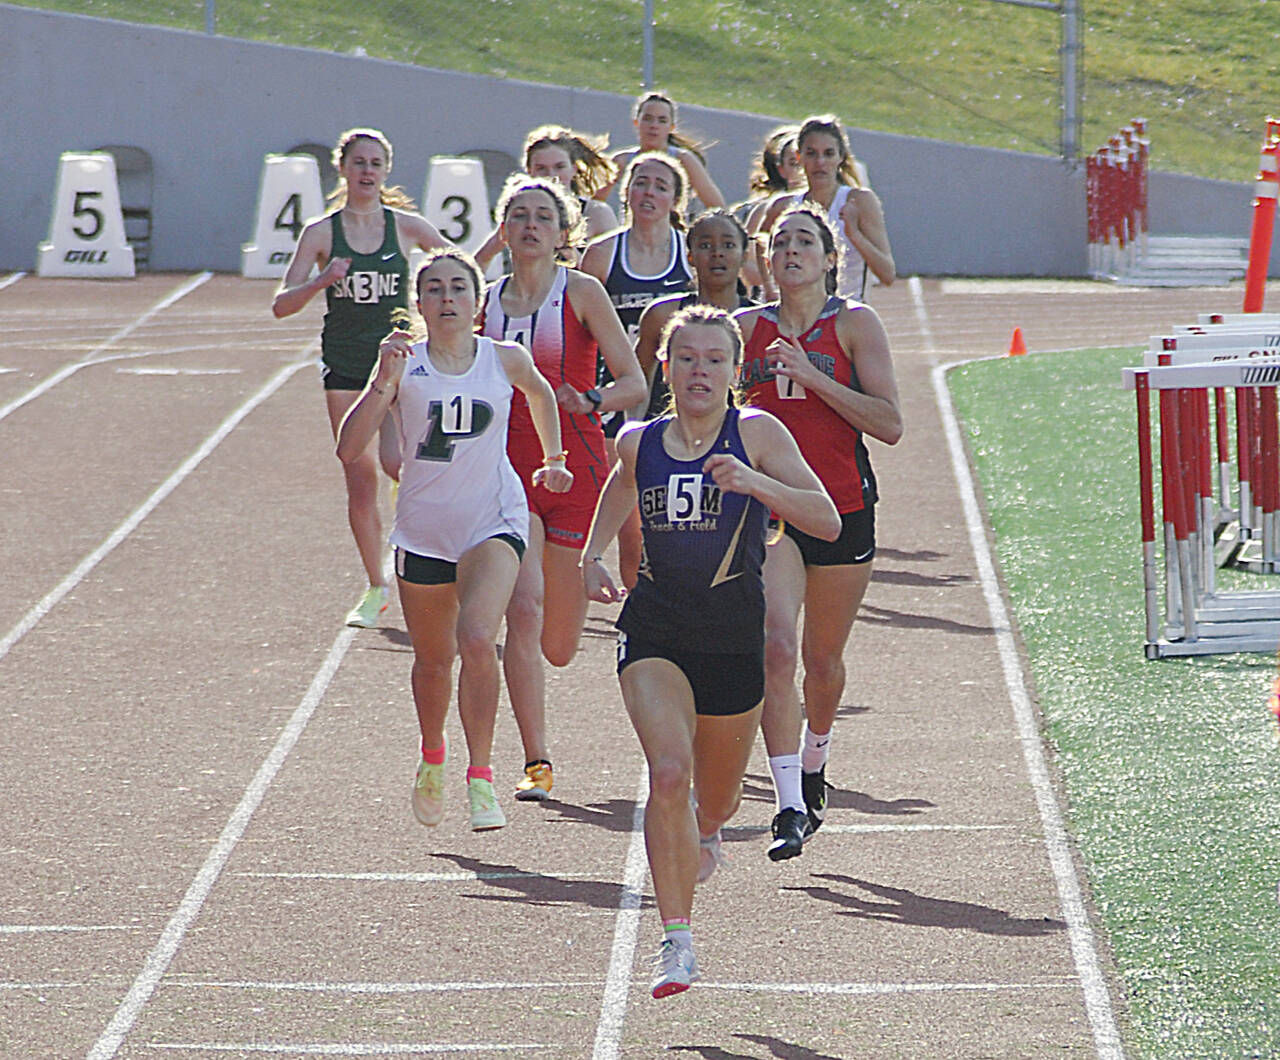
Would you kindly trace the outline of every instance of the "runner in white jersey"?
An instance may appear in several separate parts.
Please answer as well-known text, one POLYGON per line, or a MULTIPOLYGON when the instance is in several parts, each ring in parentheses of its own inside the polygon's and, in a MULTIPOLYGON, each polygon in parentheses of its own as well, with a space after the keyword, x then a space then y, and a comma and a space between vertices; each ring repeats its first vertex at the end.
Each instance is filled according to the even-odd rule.
MULTIPOLYGON (((805 200, 824 210, 833 231, 838 234, 840 246, 836 294, 863 301, 871 279, 887 286, 896 279, 896 271, 880 199, 860 178, 857 163, 850 150, 842 124, 832 115, 807 118, 797 135, 797 153, 807 181, 804 192, 778 194, 770 204, 760 229, 766 238, 786 208, 805 200)), ((757 243, 757 266, 763 278, 766 298, 777 298, 777 289, 767 271, 765 243, 757 243)))
POLYGON ((466 551, 488 538, 508 533, 528 544, 529 512, 523 486, 506 455, 512 389, 491 338, 479 336, 470 366, 459 375, 443 371, 433 365, 426 340, 413 344, 400 382, 397 418, 404 462, 391 544, 398 550, 456 563, 466 551))
POLYGON ((429 254, 417 277, 418 306, 427 328, 427 341, 413 344, 409 333, 398 329, 382 341, 373 375, 338 430, 338 456, 346 463, 359 458, 389 410, 395 415, 402 447, 402 473, 393 543, 400 600, 414 653, 412 687, 423 743, 412 799, 414 814, 423 825, 438 825, 444 813, 445 720, 451 696, 454 656, 463 659, 458 681, 459 710, 469 754, 467 784, 472 830, 483 831, 502 827, 506 821, 494 795, 490 762, 500 679, 495 643, 528 539, 528 507, 522 485, 506 456, 507 428, 513 386, 524 394, 545 458, 531 476, 534 487, 564 492, 571 488, 573 475, 566 469, 555 395, 524 346, 477 337, 473 328, 484 279, 472 257, 452 247, 429 254))

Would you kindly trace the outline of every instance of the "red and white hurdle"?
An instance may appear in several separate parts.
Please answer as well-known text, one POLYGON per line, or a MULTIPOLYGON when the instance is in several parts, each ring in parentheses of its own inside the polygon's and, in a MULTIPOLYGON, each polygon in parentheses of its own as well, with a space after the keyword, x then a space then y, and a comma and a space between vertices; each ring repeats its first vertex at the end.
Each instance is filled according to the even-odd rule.
POLYGON ((1086 195, 1090 274, 1097 278, 1113 276, 1123 271, 1145 253, 1148 228, 1148 159, 1150 142, 1146 136, 1146 119, 1136 118, 1086 159, 1086 195))
MULTIPOLYGON (((1280 358, 1239 358, 1212 363, 1164 364, 1124 370, 1124 384, 1137 394, 1139 474, 1147 658, 1243 651, 1274 651, 1280 640, 1280 589, 1220 591, 1215 577, 1219 559, 1215 546, 1221 524, 1221 497, 1214 497, 1213 461, 1224 462, 1225 431, 1229 422, 1225 400, 1216 403, 1220 414, 1211 416, 1210 391, 1233 392, 1237 446, 1239 542, 1262 540, 1260 570, 1270 574, 1280 570, 1277 548, 1277 514, 1280 510, 1280 427, 1276 388, 1280 383, 1280 358), (1163 611, 1158 584, 1154 488, 1157 463, 1152 443, 1151 390, 1158 392, 1159 454, 1165 585, 1163 611)), ((1159 357, 1171 362, 1173 350, 1159 357)))

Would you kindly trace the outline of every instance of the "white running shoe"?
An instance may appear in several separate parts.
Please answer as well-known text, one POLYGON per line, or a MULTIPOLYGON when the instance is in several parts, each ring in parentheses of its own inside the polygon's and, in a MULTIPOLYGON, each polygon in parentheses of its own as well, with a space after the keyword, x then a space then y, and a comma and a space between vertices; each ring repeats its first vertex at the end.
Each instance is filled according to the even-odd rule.
POLYGON ((359 603, 346 615, 345 625, 362 628, 376 628, 379 616, 388 609, 388 595, 386 586, 371 586, 366 590, 359 603))
POLYGON ((656 999, 663 998, 687 990, 693 982, 699 979, 700 975, 691 942, 681 943, 669 938, 663 941, 655 962, 658 966, 652 989, 652 997, 656 999))

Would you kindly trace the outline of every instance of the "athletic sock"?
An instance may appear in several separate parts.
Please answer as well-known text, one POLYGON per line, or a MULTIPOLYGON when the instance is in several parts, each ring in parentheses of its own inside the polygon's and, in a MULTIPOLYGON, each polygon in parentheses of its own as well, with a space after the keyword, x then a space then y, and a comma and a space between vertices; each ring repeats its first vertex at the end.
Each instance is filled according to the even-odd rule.
POLYGON ((802 767, 804 772, 815 773, 821 770, 828 762, 831 733, 817 734, 811 731, 807 723, 804 728, 804 739, 802 757, 802 767))
POLYGON ((769 757, 768 762, 774 785, 779 812, 789 808, 804 812, 805 808, 801 786, 801 756, 795 753, 769 757))
POLYGON ((664 922, 664 940, 669 940, 691 946, 691 925, 688 919, 677 918, 664 922))
POLYGON ((468 782, 473 779, 481 779, 492 783, 493 779, 493 772, 491 767, 481 767, 469 766, 466 772, 466 778, 468 782))
POLYGON ((423 760, 430 764, 437 765, 445 763, 446 748, 446 744, 443 740, 437 749, 428 749, 424 741, 422 745, 422 756, 423 760))

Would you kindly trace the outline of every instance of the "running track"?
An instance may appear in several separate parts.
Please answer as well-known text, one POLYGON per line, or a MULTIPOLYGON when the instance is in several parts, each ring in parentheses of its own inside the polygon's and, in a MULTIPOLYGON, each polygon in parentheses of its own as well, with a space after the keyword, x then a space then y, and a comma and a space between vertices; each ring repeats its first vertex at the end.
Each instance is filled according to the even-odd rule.
MULTIPOLYGON (((407 688, 410 650, 394 605, 379 631, 346 630, 338 624, 361 588, 314 365, 320 308, 281 323, 269 316, 270 285, 227 276, 150 274, 133 281, 42 280, 19 274, 0 277, 0 849, 0 1056, 15 1057, 394 1056, 846 1060, 870 1058, 1123 1056, 1123 1016, 1044 754, 938 365, 1003 352, 1017 324, 1033 350, 1133 343, 1205 309, 1234 308, 1238 291, 1140 291, 1083 283, 904 281, 874 295, 893 341, 908 428, 902 444, 873 451, 882 491, 877 572, 847 654, 851 680, 833 746, 831 815, 802 858, 775 866, 763 856, 772 799, 759 743, 742 809, 726 839, 733 862, 700 890, 693 922, 704 979, 690 993, 656 1003, 646 993, 657 928, 638 828, 643 766, 613 678, 609 609, 593 605, 579 659, 548 677, 558 799, 507 806, 510 826, 494 834, 469 832, 458 759, 444 825, 424 831, 408 811, 417 737, 407 688)), ((495 747, 500 791, 511 788, 521 763, 515 727, 504 705, 495 747)))

